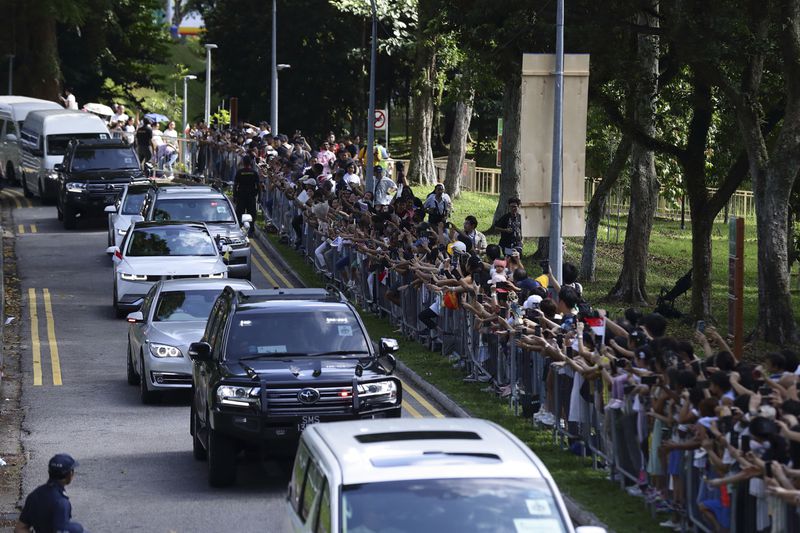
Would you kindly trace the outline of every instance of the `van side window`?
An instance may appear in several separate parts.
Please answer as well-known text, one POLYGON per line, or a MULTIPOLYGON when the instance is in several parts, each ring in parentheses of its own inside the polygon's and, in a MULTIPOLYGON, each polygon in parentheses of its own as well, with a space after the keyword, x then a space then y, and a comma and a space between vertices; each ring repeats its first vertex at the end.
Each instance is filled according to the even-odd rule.
POLYGON ((305 444, 301 443, 297 454, 293 468, 292 480, 290 484, 290 503, 295 512, 300 512, 300 505, 303 488, 303 484, 306 476, 306 472, 309 460, 309 455, 308 450, 305 444))
POLYGON ((320 497, 320 502, 318 507, 317 520, 315 531, 315 533, 330 533, 331 529, 331 513, 330 492, 327 480, 323 480, 324 484, 322 493, 320 497))
POLYGON ((315 463, 311 461, 308 467, 301 503, 300 514, 301 519, 305 522, 308 518, 316 498, 320 493, 323 487, 324 478, 321 472, 315 463))

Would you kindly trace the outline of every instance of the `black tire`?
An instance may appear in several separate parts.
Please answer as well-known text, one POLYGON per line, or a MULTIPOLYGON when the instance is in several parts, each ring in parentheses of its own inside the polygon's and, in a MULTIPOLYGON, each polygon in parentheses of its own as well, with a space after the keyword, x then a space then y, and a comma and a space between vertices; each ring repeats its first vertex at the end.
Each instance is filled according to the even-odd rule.
POLYGON ((7 165, 7 168, 4 176, 9 185, 14 183, 16 182, 16 178, 15 171, 13 166, 10 161, 7 165))
POLYGON ((144 356, 140 354, 139 390, 141 403, 148 406, 158 402, 160 395, 157 391, 150 391, 147 386, 148 377, 147 379, 144 363, 144 356))
POLYGON ((23 191, 25 197, 27 198, 31 198, 33 197, 33 193, 28 189, 26 175, 25 177, 25 173, 24 172, 21 178, 23 191))
POLYGON ((38 195, 42 204, 45 205, 50 205, 54 202, 51 197, 47 196, 46 191, 41 180, 38 180, 38 195))
POLYGON ((65 229, 70 230, 76 229, 77 225, 77 214, 75 210, 68 205, 64 205, 62 208, 63 225, 65 229))
POLYGON ((207 449, 209 484, 213 487, 226 487, 235 484, 237 475, 236 468, 237 451, 235 441, 226 435, 216 432, 210 426, 207 430, 208 436, 208 451, 207 449))
POLYGON ((138 385, 140 380, 139 375, 135 371, 133 367, 130 346, 130 341, 128 347, 126 359, 127 359, 127 381, 129 385, 138 385))
POLYGON ((117 319, 125 318, 127 315, 126 311, 118 306, 118 298, 117 289, 115 283, 113 291, 113 302, 112 302, 115 315, 117 319))
POLYGON ((57 205, 57 217, 58 221, 62 221, 63 223, 63 213, 59 205, 57 205))
POLYGON ((190 424, 190 432, 192 436, 192 448, 193 458, 198 461, 205 461, 207 458, 207 452, 200 438, 198 428, 199 427, 197 414, 194 407, 194 397, 192 400, 190 424))

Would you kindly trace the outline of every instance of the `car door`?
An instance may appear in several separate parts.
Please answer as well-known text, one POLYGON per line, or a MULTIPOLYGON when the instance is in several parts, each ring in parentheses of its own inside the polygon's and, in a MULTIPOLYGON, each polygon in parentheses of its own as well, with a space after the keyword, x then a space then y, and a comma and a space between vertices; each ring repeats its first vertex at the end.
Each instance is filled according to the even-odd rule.
POLYGON ((211 361, 193 361, 193 382, 195 390, 195 405, 196 411, 204 425, 208 423, 206 419, 209 407, 210 392, 209 389, 209 381, 214 375, 213 366, 219 363, 215 360, 216 347, 220 342, 221 332, 224 327, 225 307, 222 299, 218 299, 214 305, 202 341, 208 342, 211 346, 211 361))
POLYGON ((152 327, 152 311, 155 306, 160 289, 161 282, 153 285, 143 300, 141 310, 144 320, 138 323, 132 323, 129 332, 131 347, 131 351, 134 357, 134 367, 138 373, 143 370, 139 368, 140 362, 139 356, 143 349, 149 349, 146 345, 149 331, 152 327))

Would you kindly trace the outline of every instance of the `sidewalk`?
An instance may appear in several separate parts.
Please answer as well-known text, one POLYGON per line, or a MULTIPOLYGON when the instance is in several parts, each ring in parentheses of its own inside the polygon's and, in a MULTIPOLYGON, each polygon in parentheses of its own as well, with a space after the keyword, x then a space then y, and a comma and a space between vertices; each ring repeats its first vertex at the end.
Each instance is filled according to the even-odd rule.
MULTIPOLYGON (((471 417, 470 412, 421 376, 407 365, 398 359, 397 372, 400 378, 437 403, 447 411, 447 415, 453 417, 471 417)), ((301 283, 307 283, 311 280, 303 279, 302 275, 294 270, 279 251, 274 247, 262 229, 256 226, 255 230, 258 241, 261 246, 271 257, 277 266, 290 274, 301 283)), ((576 526, 600 526, 610 532, 612 531, 592 513, 584 509, 572 498, 562 493, 563 498, 571 518, 576 526)))

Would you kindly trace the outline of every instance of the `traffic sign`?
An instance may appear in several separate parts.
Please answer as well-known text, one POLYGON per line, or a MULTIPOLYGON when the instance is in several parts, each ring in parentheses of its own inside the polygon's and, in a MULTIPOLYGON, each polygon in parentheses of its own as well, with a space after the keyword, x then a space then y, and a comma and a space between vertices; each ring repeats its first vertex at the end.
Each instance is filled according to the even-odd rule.
POLYGON ((374 116, 374 128, 377 130, 388 130, 388 110, 384 109, 376 109, 374 116))

